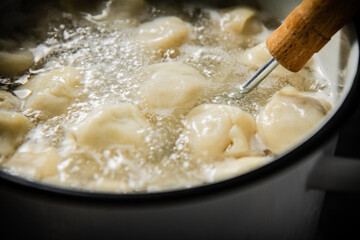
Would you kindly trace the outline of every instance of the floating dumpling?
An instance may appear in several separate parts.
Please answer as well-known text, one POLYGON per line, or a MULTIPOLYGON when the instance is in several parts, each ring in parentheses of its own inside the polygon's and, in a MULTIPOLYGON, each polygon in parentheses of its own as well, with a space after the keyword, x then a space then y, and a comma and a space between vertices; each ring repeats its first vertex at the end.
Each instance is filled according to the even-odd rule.
POLYGON ((215 157, 224 154, 224 156, 233 157, 237 157, 248 156, 253 154, 250 143, 251 137, 256 133, 256 124, 254 118, 249 114, 236 107, 224 105, 210 104, 203 104, 190 111, 186 117, 185 122, 185 127, 188 135, 190 147, 193 154, 197 157, 215 157))
POLYGON ((30 68, 34 61, 34 57, 31 51, 25 50, 13 52, 0 51, 0 75, 14 75, 21 74, 28 70, 30 68))
POLYGON ((94 109, 79 125, 74 128, 73 133, 79 145, 83 145, 102 150, 106 149, 114 145, 130 145, 136 147, 138 147, 144 144, 144 134, 149 125, 145 118, 142 114, 134 105, 126 103, 116 104, 101 105, 94 109))
POLYGON ((40 179, 56 175, 58 173, 57 169, 57 165, 61 160, 55 148, 46 145, 28 142, 20 146, 20 147, 10 160, 5 163, 5 166, 9 167, 11 171, 13 171, 16 173, 29 178, 40 179))
POLYGON ((9 92, 3 91, 0 90, 0 111, 3 110, 14 110, 18 108, 20 104, 20 100, 9 92))
MULTIPOLYGON (((265 64, 265 62, 271 58, 271 55, 267 49, 266 44, 264 43, 260 43, 254 47, 247 49, 238 59, 239 63, 250 67, 255 70, 259 69, 259 68, 265 64)), ((290 72, 280 65, 272 72, 275 74, 285 74, 290 72)))
POLYGON ((42 113, 41 117, 43 118, 56 116, 65 113, 66 110, 79 94, 79 87, 81 75, 79 70, 71 67, 60 68, 49 72, 37 75, 29 80, 27 84, 18 88, 18 90, 29 91, 30 95, 26 99, 25 107, 31 110, 39 111, 42 113))
POLYGON ((139 27, 137 38, 141 43, 147 46, 152 49, 160 49, 165 50, 177 47, 181 45, 188 36, 190 30, 188 25, 180 19, 176 17, 160 17, 150 22, 142 23, 139 27))
POLYGON ((258 33, 262 30, 262 26, 261 22, 257 19, 256 15, 256 11, 253 9, 245 7, 240 7, 242 8, 237 8, 230 11, 224 13, 220 20, 221 30, 231 32, 239 34, 253 34, 258 33))
POLYGON ((269 147, 272 152, 276 154, 279 154, 291 148, 309 134, 325 116, 331 108, 330 104, 326 101, 319 98, 314 97, 307 93, 308 94, 297 91, 294 87, 285 87, 277 93, 260 113, 257 120, 258 128, 258 133, 264 144, 269 147))
POLYGON ((253 156, 249 157, 244 157, 236 159, 230 158, 218 163, 216 163, 213 178, 212 180, 217 181, 225 179, 247 172, 263 165, 269 162, 271 158, 269 157, 253 156))
POLYGON ((141 96, 146 106, 152 111, 159 113, 171 113, 175 111, 181 112, 189 109, 193 107, 200 96, 201 96, 208 85, 207 81, 197 70, 190 66, 183 63, 175 62, 171 62, 167 63, 161 63, 148 66, 145 71, 150 75, 141 88, 141 96))
POLYGON ((21 144, 25 135, 28 131, 30 127, 30 122, 28 118, 19 113, 0 110, 0 156, 6 156, 13 153, 17 147, 21 144))

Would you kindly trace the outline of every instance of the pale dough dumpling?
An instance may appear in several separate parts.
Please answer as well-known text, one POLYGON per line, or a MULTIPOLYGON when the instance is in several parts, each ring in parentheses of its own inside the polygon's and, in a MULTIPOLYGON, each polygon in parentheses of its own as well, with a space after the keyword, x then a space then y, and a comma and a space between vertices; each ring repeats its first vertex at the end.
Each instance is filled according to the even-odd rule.
POLYGON ((220 20, 220 25, 222 30, 228 32, 232 32, 238 34, 246 34, 250 33, 254 34, 260 32, 262 29, 262 25, 258 19, 256 17, 256 12, 254 9, 246 7, 239 7, 241 8, 236 8, 232 10, 225 12, 222 16, 220 20))
POLYGON ((309 134, 325 116, 331 108, 331 105, 325 100, 319 99, 308 94, 297 91, 294 87, 285 87, 276 94, 260 113, 257 120, 258 128, 258 133, 264 144, 269 147, 272 152, 276 154, 279 154, 291 148, 309 134))
POLYGON ((174 48, 180 46, 188 36, 190 29, 188 25, 180 19, 176 17, 160 17, 150 22, 143 23, 139 27, 137 38, 141 43, 148 47, 152 49, 161 49, 166 50, 170 48, 174 48))
POLYGON ((15 110, 18 108, 20 104, 20 100, 9 92, 3 91, 0 90, 0 110, 15 110))
POLYGON ((133 17, 137 14, 144 10, 146 6, 146 2, 143 0, 115 0, 101 1, 103 0, 91 1, 90 5, 88 0, 61 0, 60 3, 61 7, 66 11, 71 13, 75 15, 81 15, 90 20, 110 20, 118 18, 126 18, 133 17), (90 14, 84 14, 85 12, 90 14), (93 13, 95 15, 89 15, 93 13))
POLYGON ((62 9, 75 15, 84 15, 84 13, 93 13, 98 12, 102 9, 101 8, 105 7, 105 2, 101 0, 92 0, 91 3, 87 0, 60 0, 59 3, 62 9))
POLYGON ((207 81, 197 70, 190 66, 179 62, 170 62, 166 63, 162 63, 151 65, 145 68, 145 70, 148 74, 148 78, 143 85, 141 89, 141 96, 145 105, 152 111, 159 113, 172 113, 173 111, 182 112, 193 107, 200 96, 201 96, 208 85, 207 81))
POLYGON ((140 13, 144 10, 146 6, 146 2, 143 0, 110 0, 107 5, 107 9, 104 10, 103 13, 95 17, 101 18, 103 15, 103 18, 107 19, 120 18, 126 18, 133 17, 140 13))
POLYGON ((267 163, 269 163, 271 158, 269 157, 256 156, 252 156, 250 157, 244 157, 236 159, 230 158, 223 161, 215 164, 214 170, 214 174, 212 177, 214 182, 215 181, 223 180, 232 177, 236 176, 249 171, 266 164, 267 163))
POLYGON ((21 51, 9 52, 4 51, 0 51, 0 75, 14 75, 21 74, 26 71, 30 68, 34 61, 34 57, 31 51, 25 50, 21 51))
POLYGON ((56 175, 58 173, 57 169, 57 165, 61 160, 55 148, 46 145, 28 142, 19 147, 19 148, 15 154, 4 165, 9 168, 16 173, 29 178, 40 179, 56 175))
POLYGON ((91 189, 92 190, 104 192, 123 192, 121 193, 127 192, 131 192, 132 189, 131 189, 126 181, 117 179, 111 179, 103 177, 103 178, 98 179, 95 181, 90 182, 87 187, 91 189))
POLYGON ((185 127, 188 135, 190 148, 195 157, 215 157, 224 154, 224 156, 237 157, 252 155, 252 151, 250 143, 251 137, 256 133, 256 126, 254 118, 249 114, 235 107, 225 105, 209 104, 203 104, 190 111, 185 120, 185 127))
MULTIPOLYGON (((267 60, 271 59, 271 55, 267 49, 266 45, 265 43, 261 43, 253 47, 248 49, 244 51, 244 52, 238 59, 239 64, 245 65, 250 67, 254 70, 258 69, 265 64, 267 60)), ((280 65, 274 69, 273 74, 283 74, 292 73, 290 72, 280 65)))
POLYGON ((72 67, 66 67, 54 70, 41 74, 37 75, 29 80, 29 82, 17 89, 20 90, 30 90, 31 94, 26 99, 25 108, 32 110, 36 110, 42 113, 42 118, 51 117, 65 113, 67 108, 79 95, 79 90, 80 80, 82 76, 79 70, 72 67))
POLYGON ((19 113, 1 110, 0 111, 0 157, 9 155, 14 152, 17 147, 21 144, 25 135, 28 131, 30 127, 30 122, 28 118, 19 113))
POLYGON ((101 105, 97 107, 77 126, 72 130, 78 144, 87 146, 101 150, 107 149, 113 145, 130 145, 136 147, 138 147, 144 144, 144 134, 149 125, 142 113, 132 104, 124 103, 120 104, 113 104, 101 105))

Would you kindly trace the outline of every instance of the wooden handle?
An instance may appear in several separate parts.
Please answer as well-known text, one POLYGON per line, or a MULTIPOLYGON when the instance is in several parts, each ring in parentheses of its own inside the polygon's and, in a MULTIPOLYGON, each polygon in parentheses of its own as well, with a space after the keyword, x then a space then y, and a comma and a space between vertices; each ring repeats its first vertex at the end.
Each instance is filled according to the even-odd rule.
POLYGON ((304 0, 301 4, 294 9, 287 17, 282 25, 278 28, 267 38, 266 43, 268 50, 277 61, 283 66, 289 70, 295 72, 299 71, 307 62, 311 58, 313 54, 317 52, 330 40, 332 36, 350 20, 360 9, 360 0, 304 0))

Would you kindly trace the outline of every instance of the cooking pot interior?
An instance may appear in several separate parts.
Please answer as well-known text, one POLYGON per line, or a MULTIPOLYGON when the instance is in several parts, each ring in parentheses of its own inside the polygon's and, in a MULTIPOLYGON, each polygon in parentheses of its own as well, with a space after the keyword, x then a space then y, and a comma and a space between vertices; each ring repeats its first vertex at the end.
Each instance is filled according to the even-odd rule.
MULTIPOLYGON (((332 96, 334 100, 334 106, 330 113, 327 116, 325 121, 319 125, 317 129, 305 139, 292 149, 281 155, 278 158, 282 157, 290 152, 295 148, 299 147, 310 138, 329 121, 342 105, 352 87, 359 65, 359 45, 354 26, 350 23, 335 35, 331 40, 319 53, 314 56, 314 61, 318 62, 319 72, 325 76, 322 76, 331 82, 332 90, 332 96)), ((250 5, 259 6, 260 9, 280 20, 283 20, 300 1, 282 1, 278 0, 270 1, 260 0, 255 3, 251 0, 250 5)), ((2 12, 6 11, 6 10, 10 5, 12 9, 16 9, 16 4, 20 5, 25 4, 23 1, 4 1, 0 7, 2 12)), ((220 1, 209 1, 211 4, 228 6, 233 5, 228 3, 225 4, 220 1)), ((33 1, 34 4, 42 4, 42 1, 33 1)), ((27 180, 15 180, 21 182, 27 180)), ((2 32, 3 36, 6 33, 2 32)), ((239 3, 235 1, 237 5, 239 3)), ((15 177, 9 177, 10 179, 15 177)), ((245 1, 240 1, 241 3, 245 1)), ((29 184, 33 185, 34 183, 29 184)))

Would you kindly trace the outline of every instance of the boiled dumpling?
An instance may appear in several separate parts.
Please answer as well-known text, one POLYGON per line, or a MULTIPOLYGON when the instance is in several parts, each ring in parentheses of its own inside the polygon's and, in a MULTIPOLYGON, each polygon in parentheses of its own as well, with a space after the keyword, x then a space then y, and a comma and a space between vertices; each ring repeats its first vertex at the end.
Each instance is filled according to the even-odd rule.
POLYGON ((25 135, 28 131, 30 127, 30 122, 28 118, 19 113, 1 110, 0 111, 0 156, 6 156, 14 152, 17 147, 21 144, 25 135))
POLYGON ((298 91, 292 87, 285 87, 277 93, 260 113, 257 120, 258 128, 258 134, 266 146, 268 146, 273 153, 279 154, 289 149, 309 134, 325 116, 331 108, 330 104, 326 101, 298 91))
POLYGON ((118 18, 124 18, 133 17, 137 14, 144 10, 146 6, 146 2, 143 0, 111 0, 105 1, 101 0, 93 1, 90 5, 88 0, 61 0, 60 3, 61 7, 66 11, 71 13, 75 15, 79 15, 83 16, 87 19, 92 20, 110 20, 118 18), (90 14, 84 14, 85 12, 90 14))
POLYGON ((143 85, 141 89, 141 96, 146 106, 152 111, 159 113, 172 113, 173 111, 182 112, 187 110, 193 107, 198 99, 207 87, 208 83, 206 80, 197 70, 190 66, 183 63, 175 62, 170 62, 168 63, 161 63, 148 66, 145 70, 148 74, 148 78, 143 85))
POLYGON ((0 110, 15 110, 18 108, 20 104, 20 100, 9 92, 3 91, 0 90, 0 110))
POLYGON ((0 39, 0 50, 13 50, 17 48, 19 48, 19 44, 15 41, 11 39, 0 39))
POLYGON ((252 48, 248 49, 239 57, 239 61, 240 63, 251 67, 256 70, 264 64, 265 62, 271 58, 271 55, 267 49, 265 43, 261 43, 252 48))
POLYGON ((55 148, 46 145, 28 142, 19 147, 19 148, 15 154, 4 164, 12 171, 23 176, 31 178, 40 179, 56 175, 58 173, 57 169, 57 165, 61 160, 55 148))
MULTIPOLYGON (((266 44, 262 43, 255 46, 244 51, 244 53, 238 58, 238 62, 243 65, 249 66, 250 67, 254 70, 258 69, 265 64, 267 60, 271 59, 271 55, 267 49, 266 44)), ((280 65, 274 69, 272 74, 285 74, 290 73, 290 72, 280 65)))
POLYGON ((185 126, 189 140, 191 150, 196 157, 215 157, 223 154, 230 157, 238 157, 252 155, 252 150, 250 144, 250 140, 256 131, 256 126, 254 118, 249 114, 238 108, 226 105, 208 104, 203 104, 190 111, 185 120, 185 126))
POLYGON ((102 150, 106 149, 114 145, 128 145, 138 147, 144 144, 144 133, 149 126, 149 125, 145 118, 142 114, 134 105, 126 103, 114 104, 101 105, 96 108, 77 126, 73 129, 73 133, 78 144, 83 145, 102 150))
POLYGON ((97 19, 105 19, 122 18, 126 18, 133 17, 138 14, 145 9, 147 3, 143 0, 110 0, 107 4, 107 8, 103 10, 103 11, 100 15, 96 16, 94 16, 96 20, 97 19))
POLYGON ((176 17, 160 17, 150 22, 143 23, 139 27, 137 38, 141 43, 152 49, 159 49, 166 50, 170 48, 175 48, 182 44, 187 37, 189 33, 190 29, 188 25, 180 19, 176 17))
MULTIPOLYGON (((266 46, 265 42, 259 44, 254 47, 245 50, 241 56, 239 56, 238 61, 240 64, 245 65, 250 67, 254 70, 257 70, 264 65, 266 61, 270 59, 272 57, 266 46)), ((287 75, 291 74, 292 77, 296 76, 297 75, 293 73, 283 67, 283 66, 279 65, 273 70, 272 74, 279 75, 287 75)), ((311 65, 312 61, 307 62, 307 66, 311 65)))
POLYGON ((79 89, 80 79, 82 76, 79 70, 71 67, 64 67, 66 68, 57 69, 46 73, 40 74, 30 79, 27 84, 17 89, 19 90, 27 90, 32 93, 26 98, 25 108, 32 110, 36 110, 42 113, 41 117, 43 118, 56 116, 65 113, 67 108, 79 95, 79 89))
POLYGON ((104 1, 100 0, 92 0, 90 5, 88 0, 60 0, 59 3, 62 9, 75 15, 84 15, 85 11, 87 13, 95 13, 100 11, 101 7, 105 7, 104 1))
POLYGON ((21 74, 29 69, 31 65, 32 65, 34 61, 34 57, 31 51, 25 50, 21 51, 11 52, 1 51, 0 52, 0 75, 14 75, 21 74))
POLYGON ((103 177, 101 178, 96 180, 89 183, 88 186, 91 190, 94 190, 104 192, 123 192, 121 193, 127 192, 131 192, 132 190, 129 186, 127 182, 123 180, 115 179, 111 179, 103 177))
POLYGON ((238 34, 252 34, 259 33, 262 29, 262 25, 258 19, 256 17, 256 11, 253 9, 246 7, 242 7, 240 8, 236 8, 232 10, 225 12, 222 16, 220 20, 220 24, 221 28, 223 31, 232 32, 238 34))
POLYGON ((249 157, 244 157, 236 159, 232 158, 227 159, 223 161, 216 163, 214 169, 212 177, 213 179, 211 180, 216 181, 223 180, 228 178, 236 176, 254 169, 263 165, 270 162, 271 157, 256 156, 253 156, 249 157))

